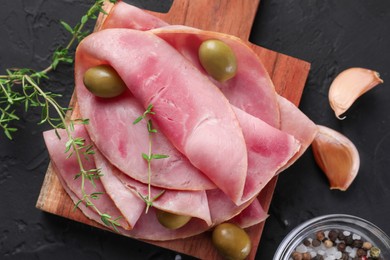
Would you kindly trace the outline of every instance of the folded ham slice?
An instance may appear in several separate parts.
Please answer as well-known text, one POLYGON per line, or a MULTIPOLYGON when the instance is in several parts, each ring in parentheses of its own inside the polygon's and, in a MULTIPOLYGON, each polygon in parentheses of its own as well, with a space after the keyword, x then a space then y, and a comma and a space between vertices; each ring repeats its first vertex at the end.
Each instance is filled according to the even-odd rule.
POLYGON ((211 217, 213 225, 216 225, 227 221, 235 223, 243 227, 248 227, 259 223, 265 220, 267 216, 256 197, 238 206, 233 203, 222 191, 216 189, 214 190, 208 190, 207 194, 211 217))
POLYGON ((175 147, 187 157, 192 164, 200 170, 209 178, 235 202, 239 201, 243 193, 247 170, 247 154, 245 142, 241 129, 234 113, 228 101, 214 84, 174 49, 168 44, 152 33, 123 29, 107 29, 95 33, 84 39, 79 45, 76 54, 75 73, 77 89, 84 87, 83 78, 84 72, 89 68, 104 63, 108 63, 117 71, 132 93, 142 105, 144 109, 153 103, 153 120, 175 147))
POLYGON ((214 32, 200 30, 193 28, 184 26, 170 25, 138 8, 129 5, 122 2, 115 5, 103 24, 101 29, 114 28, 123 28, 139 30, 150 30, 161 38, 166 41, 178 51, 209 78, 224 94, 228 98, 230 103, 254 116, 258 117, 272 126, 279 127, 280 122, 279 111, 274 86, 265 68, 256 55, 241 39, 230 35, 214 32), (198 50, 201 43, 209 39, 218 39, 222 40, 230 46, 236 55, 238 67, 237 74, 230 80, 222 83, 215 80, 206 74, 199 61, 198 54, 198 50))
MULTIPOLYGON (((148 139, 145 122, 143 121, 135 126, 129 123, 143 113, 143 109, 130 93, 125 93, 120 97, 108 100, 97 98, 84 88, 78 88, 79 105, 85 118, 89 118, 90 122, 87 126, 91 137, 95 144, 108 160, 129 176, 143 183, 147 183, 147 165, 141 157, 142 152, 146 152, 148 144, 148 139)), ((243 131, 248 153, 248 172, 243 195, 240 199, 239 205, 251 199, 274 177, 277 170, 282 166, 295 154, 299 147, 299 143, 290 135, 272 127, 259 119, 237 108, 232 107, 243 131)), ((153 148, 156 153, 169 154, 170 158, 153 161, 151 182, 152 186, 179 190, 202 190, 216 188, 201 172, 191 165, 187 159, 173 147, 163 134, 158 132, 153 137, 153 148)))
MULTIPOLYGON (((163 191, 165 192, 157 199, 153 203, 153 207, 169 212, 181 215, 189 216, 203 220, 210 226, 211 222, 210 211, 208 205, 207 197, 205 191, 194 191, 172 190, 163 190, 159 188, 151 187, 151 198, 155 197, 163 191)), ((139 194, 143 196, 148 195, 148 186, 139 182, 138 182, 124 174, 117 169, 111 164, 97 151, 95 155, 94 155, 96 166, 101 169, 105 176, 102 177, 102 182, 109 175, 110 179, 114 178, 119 181, 121 186, 120 189, 124 188, 128 192, 126 193, 135 194, 138 198, 138 200, 145 204, 140 197, 139 194)), ((111 197, 115 202, 115 198, 122 196, 117 193, 113 193, 111 197)), ((129 204, 125 204, 119 208, 126 208, 130 209, 132 208, 129 204)))
POLYGON ((224 94, 232 105, 254 116, 259 118, 273 127, 279 127, 280 123, 279 108, 278 109, 277 96, 274 86, 265 68, 254 52, 239 38, 229 35, 221 33, 200 30, 188 27, 166 26, 151 31, 171 45, 193 64, 198 70, 204 73, 224 94), (207 74, 200 63, 198 55, 198 50, 203 41, 217 39, 223 41, 232 49, 235 54, 237 62, 237 73, 233 78, 224 82, 217 81, 207 74))
POLYGON ((306 150, 311 143, 317 131, 316 125, 294 105, 284 98, 278 95, 276 99, 279 111, 275 112, 275 99, 270 92, 274 87, 263 65, 259 65, 252 51, 248 51, 245 43, 232 36, 219 33, 204 31, 197 29, 184 26, 168 25, 163 21, 148 23, 144 26, 140 25, 146 21, 142 17, 151 16, 153 21, 157 18, 136 7, 128 7, 128 5, 122 2, 119 8, 114 8, 101 29, 110 28, 122 28, 146 30, 150 29, 171 44, 197 67, 202 69, 197 57, 199 42, 200 40, 209 38, 218 39, 228 42, 238 55, 239 63, 237 77, 242 80, 231 80, 226 83, 219 83, 210 78, 229 98, 230 102, 245 111, 265 121, 272 126, 280 126, 282 130, 295 136, 298 141, 302 144, 298 153, 290 160, 288 164, 281 168, 279 172, 285 169, 298 159, 306 150), (263 98, 256 100, 251 97, 259 97, 245 88, 255 88, 259 86, 258 82, 261 82, 260 87, 264 87, 266 96, 271 94, 271 99, 263 98), (252 82, 257 78, 251 79, 246 71, 253 71, 249 65, 255 63, 254 68, 259 69, 251 75, 259 75, 258 81, 252 82), (240 83, 248 81, 254 83, 251 85, 240 83), (239 89, 245 91, 233 91, 239 89), (258 108, 263 105, 263 109, 258 108))
MULTIPOLYGON (((72 193, 78 198, 75 202, 75 205, 84 195, 81 189, 81 177, 75 179, 75 176, 80 173, 80 168, 76 156, 74 155, 68 158, 68 154, 64 152, 68 138, 65 130, 60 129, 56 131, 61 138, 60 140, 54 130, 47 131, 43 133, 45 142, 53 165, 56 171, 55 171, 63 184, 72 193)), ((105 190, 100 180, 98 179, 94 181, 95 185, 94 185, 88 180, 85 181, 85 192, 87 195, 98 192, 103 192, 104 194, 100 195, 98 199, 93 201, 99 211, 110 215, 114 219, 123 215, 115 205, 107 194, 105 194, 105 190)), ((129 222, 124 218, 119 219, 119 222, 122 228, 127 229, 131 229, 137 220, 142 210, 138 205, 139 199, 134 197, 127 203, 137 205, 134 209, 134 214, 129 222)), ((83 166, 86 171, 96 168, 93 160, 88 160, 82 156, 82 160, 83 166)), ((81 138, 85 137, 86 132, 78 131, 73 133, 75 138, 81 138)), ((96 222, 102 223, 99 216, 96 222)), ((97 214, 92 207, 89 208, 97 214)), ((86 145, 89 145, 88 141, 86 141, 86 145)), ((84 204, 80 203, 79 206, 84 204)))
POLYGON ((278 171, 279 173, 284 170, 290 166, 308 149, 318 132, 318 128, 316 124, 296 107, 295 105, 285 98, 281 96, 278 96, 278 101, 280 109, 281 115, 281 130, 287 133, 292 135, 299 141, 301 145, 299 151, 282 167, 278 171))
POLYGON ((233 223, 243 228, 247 228, 253 226, 262 222, 266 220, 268 216, 268 215, 264 210, 258 199, 256 197, 250 205, 243 210, 240 214, 229 220, 229 222, 233 223))
POLYGON ((129 28, 143 31, 169 25, 167 23, 156 17, 136 7, 120 1, 112 7, 110 11, 108 16, 106 16, 102 26, 103 29, 110 28, 129 28))
MULTIPOLYGON (((277 173, 291 165, 308 147, 316 133, 316 126, 292 104, 276 94, 272 83, 262 64, 244 42, 232 36, 180 26, 171 26, 155 17, 135 7, 119 2, 110 13, 103 25, 105 30, 93 34, 82 41, 77 50, 75 71, 76 91, 82 117, 90 120, 87 134, 83 127, 76 126, 75 134, 89 141, 89 135, 99 150, 92 160, 85 163, 90 168, 99 167, 105 175, 96 181, 98 191, 87 185, 87 192, 104 191, 103 199, 96 201, 96 206, 114 217, 123 215, 119 229, 122 234, 138 239, 163 240, 183 238, 204 232, 212 226, 227 221, 248 227, 264 220, 267 216, 256 197, 264 187, 277 173), (238 61, 238 72, 234 78, 223 83, 217 82, 204 71, 198 60, 198 47, 206 39, 219 39, 225 42, 233 49, 238 61), (88 68, 102 64, 110 64, 125 82, 129 89, 123 95, 109 100, 95 97, 83 85, 83 75, 88 68), (169 159, 152 161, 152 197, 165 188, 165 194, 155 201, 148 214, 143 214, 146 206, 138 194, 148 194, 147 164, 140 154, 147 153, 149 137, 144 120, 136 125, 131 124, 151 103, 156 114, 150 116, 158 132, 153 134, 153 153, 169 154, 169 159), (193 217, 189 223, 177 230, 165 229, 157 220, 154 207, 174 213, 193 217), (111 29, 107 28, 131 28, 127 29, 111 29)), ((56 139, 54 132, 46 132, 45 137, 53 163, 56 168, 63 186, 75 203, 82 197, 78 184, 67 171, 79 171, 74 158, 66 159, 63 151, 66 141, 56 139)), ((86 216, 102 224, 98 213, 80 203, 80 208, 86 216)))
MULTIPOLYGON (((101 192, 103 193, 98 200, 92 200, 99 212, 108 214, 115 218, 121 216, 119 229, 121 233, 135 238, 157 240, 164 240, 182 238, 198 234, 219 223, 230 220, 234 223, 246 227, 259 223, 267 216, 256 199, 252 202, 248 202, 244 205, 237 206, 222 192, 218 190, 210 191, 207 198, 205 191, 174 191, 168 190, 158 199, 153 203, 153 207, 145 214, 145 204, 138 194, 147 194, 147 186, 129 178, 114 167, 95 149, 95 155, 87 160, 83 160, 85 170, 99 168, 103 176, 95 180, 96 188, 88 182, 85 183, 86 193, 101 192), (193 216, 192 220, 182 228, 175 230, 166 229, 159 223, 155 216, 154 208, 178 214, 193 216), (211 222, 209 206, 211 205, 214 218, 211 222)), ((69 157, 64 151, 67 140, 65 130, 58 130, 61 140, 57 136, 54 130, 44 132, 44 137, 51 159, 62 185, 76 204, 82 197, 80 186, 80 181, 73 178, 79 172, 79 166, 75 156, 69 157)), ((79 203, 79 207, 87 217, 103 225, 100 218, 99 214, 90 207, 86 207, 79 203)), ((84 139, 86 146, 91 142, 83 125, 76 125, 73 136, 84 139)), ((152 188, 152 196, 158 193, 159 189, 152 188)))
MULTIPOLYGON (((151 208, 148 214, 143 214, 139 219, 136 225, 130 230, 123 228, 126 226, 121 226, 117 227, 118 232, 123 235, 134 238, 139 239, 158 241, 162 241, 185 238, 202 233, 209 229, 205 222, 199 219, 195 218, 189 221, 184 227, 175 230, 171 230, 163 227, 158 221, 155 213, 155 209, 151 208)), ((108 228, 101 220, 100 215, 90 207, 86 207, 83 203, 78 207, 86 217, 102 225, 102 228, 108 228)), ((81 199, 80 195, 69 187, 67 182, 63 179, 63 175, 60 175, 59 178, 62 185, 67 193, 75 204, 81 199)), ((115 204, 110 199, 105 202, 106 208, 115 208, 115 204)), ((99 204, 98 199, 96 204, 99 204)))
POLYGON ((239 204, 241 204, 253 199, 266 185, 275 175, 280 168, 286 165, 300 149, 300 143, 291 135, 275 128, 267 124, 263 121, 233 106, 233 108, 243 130, 245 140, 247 145, 248 155, 248 172, 243 195, 239 204))
MULTIPOLYGON (((147 153, 149 138, 145 119, 137 124, 133 125, 134 120, 144 113, 144 109, 129 91, 117 98, 111 99, 102 99, 95 96, 84 87, 80 85, 76 85, 76 91, 78 98, 78 103, 83 117, 89 119, 89 123, 86 127, 93 142, 102 154, 113 164, 123 172, 135 179, 143 183, 148 183, 148 171, 147 164, 142 157, 142 153, 147 153)), ((192 165, 186 157, 175 148, 161 132, 153 133, 153 153, 170 155, 168 159, 154 160, 152 165, 151 185, 167 189, 194 190, 204 190, 216 188, 215 184, 208 179, 205 175, 192 165)))
MULTIPOLYGON (((169 43, 201 71, 207 75, 199 61, 198 54, 199 47, 202 42, 209 39, 218 39, 228 44, 233 50, 237 58, 238 67, 236 76, 232 79, 223 83, 216 81, 209 77, 221 90, 234 107, 236 115, 239 108, 252 115, 256 116, 272 126, 278 127, 283 131, 294 136, 301 144, 301 146, 298 151, 289 161, 284 164, 280 164, 279 172, 287 168, 301 156, 311 144, 317 132, 317 127, 314 123, 292 103, 283 97, 276 94, 272 83, 264 67, 256 56, 245 43, 235 37, 220 33, 205 31, 188 27, 164 26, 164 27, 152 30, 151 31, 169 43)), ((254 158, 260 166, 260 161, 254 158)), ((248 163, 254 162, 250 158, 248 163)), ((241 127, 245 128, 240 121, 241 127)))

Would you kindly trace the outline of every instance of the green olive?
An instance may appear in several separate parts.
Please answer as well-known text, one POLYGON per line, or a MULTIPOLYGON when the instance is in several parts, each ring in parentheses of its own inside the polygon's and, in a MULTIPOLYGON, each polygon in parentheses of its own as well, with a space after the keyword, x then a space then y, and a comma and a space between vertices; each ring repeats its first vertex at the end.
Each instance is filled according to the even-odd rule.
POLYGON ((157 209, 156 211, 156 215, 158 220, 160 223, 160 224, 169 229, 177 229, 183 226, 189 222, 191 218, 191 216, 188 216, 180 215, 164 211, 157 209))
POLYGON ((236 57, 232 49, 224 42, 219 40, 211 39, 212 40, 207 40, 202 43, 199 48, 199 58, 201 64, 208 74, 218 81, 222 82, 230 79, 235 76, 237 69, 237 64, 236 57))
POLYGON ((118 96, 124 92, 126 88, 126 85, 115 70, 111 66, 107 65, 100 65, 98 66, 92 67, 87 70, 84 75, 83 81, 85 86, 90 92, 99 97, 106 98, 110 98, 118 96))
POLYGON ((217 225, 213 231, 212 236, 212 241, 214 245, 217 249, 226 259, 233 260, 241 260, 246 258, 249 254, 251 250, 251 241, 247 233, 243 229, 236 225, 231 223, 224 223, 217 225))

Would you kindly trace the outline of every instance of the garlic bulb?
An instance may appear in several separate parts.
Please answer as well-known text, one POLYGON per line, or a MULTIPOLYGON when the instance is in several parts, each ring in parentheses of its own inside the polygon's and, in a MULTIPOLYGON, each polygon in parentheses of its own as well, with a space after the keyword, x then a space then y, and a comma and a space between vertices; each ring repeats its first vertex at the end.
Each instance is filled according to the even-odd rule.
POLYGON ((345 113, 354 102, 360 96, 380 83, 384 83, 377 72, 368 69, 360 68, 351 68, 346 70, 345 70, 336 76, 331 85, 328 94, 330 105, 334 111, 336 116, 340 119, 344 119, 346 117, 341 117, 339 116, 345 113))
POLYGON ((360 165, 360 158, 357 150, 354 144, 345 136, 334 130, 324 126, 318 125, 319 131, 312 144, 313 151, 315 160, 327 177, 330 185, 330 189, 338 189, 344 191, 349 187, 357 175, 360 165))

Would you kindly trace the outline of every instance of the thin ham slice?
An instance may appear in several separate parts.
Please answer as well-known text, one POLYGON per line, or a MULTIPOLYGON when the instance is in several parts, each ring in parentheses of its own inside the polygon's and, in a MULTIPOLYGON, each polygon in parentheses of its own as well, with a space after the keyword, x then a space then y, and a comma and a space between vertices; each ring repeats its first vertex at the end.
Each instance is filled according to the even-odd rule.
POLYGON ((244 203, 239 206, 235 205, 224 193, 219 190, 215 189, 216 190, 208 190, 207 193, 211 217, 213 225, 216 225, 225 222, 231 222, 236 224, 244 228, 257 224, 265 220, 268 216, 266 212, 263 209, 260 203, 256 197, 244 203))
POLYGON ((248 155, 248 172, 243 195, 239 204, 242 204, 253 199, 266 185, 275 175, 279 170, 287 164, 300 149, 300 144, 294 137, 294 136, 273 127, 261 120, 233 106, 234 110, 242 128, 247 147, 248 155))
MULTIPOLYGON (((81 171, 75 154, 67 159, 68 155, 65 151, 66 143, 69 140, 65 131, 60 129, 57 131, 61 139, 59 139, 54 130, 47 131, 43 133, 44 139, 52 162, 56 170, 56 173, 68 189, 78 198, 76 202, 84 196, 81 189, 81 177, 75 179, 75 176, 81 171)), ((85 181, 85 193, 90 194, 98 192, 103 192, 104 194, 100 195, 98 199, 93 201, 99 211, 110 215, 114 219, 122 216, 122 212, 118 209, 107 194, 105 194, 105 190, 100 180, 94 180, 95 186, 88 180, 85 181)), ((83 166, 86 171, 96 168, 93 160, 88 160, 82 156, 82 160, 83 166)), ((127 229, 131 229, 134 224, 135 224, 136 220, 131 220, 131 222, 127 222, 125 218, 120 218, 119 222, 122 228, 127 229)), ((83 133, 81 132, 76 132, 74 137, 82 137, 83 133)), ((97 223, 102 223, 99 216, 97 223)), ((129 201, 129 205, 131 205, 132 201, 129 201)), ((85 145, 89 145, 87 141, 85 145)), ((80 203, 79 206, 84 204, 80 203)))
POLYGON ((278 96, 278 101, 281 113, 281 130, 292 135, 300 142, 301 146, 299 150, 283 167, 279 169, 279 173, 287 168, 292 165, 295 161, 299 159, 302 154, 306 151, 311 144, 318 132, 318 128, 316 124, 296 107, 295 105, 285 98, 281 96, 278 96))
MULTIPOLYGON (((89 119, 89 123, 87 129, 93 142, 102 154, 113 164, 123 172, 135 179, 143 183, 148 183, 148 170, 146 162, 141 155, 148 152, 149 138, 145 119, 133 126, 133 121, 141 115, 145 110, 129 91, 119 97, 112 99, 102 99, 95 96, 91 93, 83 86, 77 84, 76 91, 78 98, 78 102, 83 117, 89 119)), ((192 165, 186 157, 176 149, 160 131, 153 134, 153 153, 170 155, 168 159, 153 160, 151 182, 153 186, 169 189, 192 190, 204 190, 216 188, 215 184, 208 179, 205 175, 192 165)))
POLYGON ((211 217, 213 225, 224 222, 236 216, 246 208, 250 205, 254 198, 250 201, 248 201, 240 205, 237 205, 231 201, 229 197, 220 190, 218 188, 213 190, 208 190, 207 193, 208 201, 211 217))
POLYGON ((139 30, 150 30, 161 38, 166 41, 171 45, 206 75, 220 89, 233 105, 263 120, 272 126, 279 127, 280 121, 279 112, 275 90, 272 82, 262 63, 259 60, 254 52, 240 39, 230 35, 208 31, 204 31, 189 27, 184 26, 170 25, 138 8, 129 5, 122 2, 114 6, 101 29, 114 28, 123 28, 139 30), (215 80, 206 73, 199 62, 198 51, 200 44, 207 39, 219 39, 227 43, 233 50, 236 55, 238 67, 237 75, 232 79, 222 83, 215 80), (147 16, 150 20, 144 18, 147 16))
POLYGON ((151 31, 171 45, 194 65, 200 71, 204 73, 224 94, 232 105, 264 121, 274 127, 279 127, 280 123, 279 108, 278 109, 277 96, 274 86, 265 68, 254 52, 239 38, 226 34, 201 30, 188 27, 166 26, 151 31), (228 44, 235 54, 237 62, 237 73, 233 78, 224 82, 217 81, 207 74, 200 63, 198 53, 200 45, 205 41, 212 39, 218 39, 228 44))
MULTIPOLYGON (((232 41, 236 38, 231 36, 213 32, 207 32, 197 29, 184 26, 169 25, 160 19, 159 22, 154 21, 152 25, 148 22, 144 26, 140 26, 146 21, 142 19, 145 15, 152 16, 154 20, 159 19, 136 7, 128 7, 129 5, 124 2, 120 3, 121 8, 114 8, 111 12, 105 24, 103 24, 102 29, 109 28, 123 28, 145 30, 157 29, 154 32, 161 36, 174 46, 186 57, 194 63, 197 67, 201 67, 197 58, 197 50, 194 46, 199 46, 199 38, 217 38, 228 42, 232 41), (177 40, 169 36, 169 34, 176 34, 180 36, 177 40), (196 43, 191 43, 194 38, 196 43), (137 27, 131 24, 137 24, 137 27)), ((309 127, 300 127, 294 126, 295 121, 293 115, 297 116, 302 119, 305 117, 299 109, 288 101, 278 95, 277 102, 280 108, 280 113, 284 113, 284 116, 280 114, 280 121, 284 122, 284 128, 291 129, 290 133, 294 133, 298 139, 303 144, 299 153, 294 157, 299 157, 302 151, 306 151, 307 143, 311 143, 312 137, 316 132, 316 127, 313 126, 313 122, 306 120, 300 121, 309 127)), ((260 70, 258 73, 267 78, 262 80, 266 88, 272 88, 272 81, 269 81, 269 76, 264 70, 264 66, 260 65, 256 65, 260 70)), ((256 104, 249 105, 244 103, 237 106, 248 112, 260 118, 266 118, 266 115, 257 115, 263 112, 261 110, 252 112, 249 106, 256 106, 256 104)), ((243 50, 248 47, 236 45, 246 45, 240 40, 233 44, 233 48, 240 48, 243 50)), ((249 90, 244 92, 236 93, 238 96, 252 94, 249 90)), ((281 124, 278 122, 272 123, 272 118, 265 121, 274 126, 281 124)), ((229 89, 242 88, 242 86, 230 86, 229 89)), ((220 87, 224 84, 215 83, 220 87)), ((246 66, 244 61, 239 62, 246 66)), ((248 58, 254 59, 255 53, 253 56, 248 58)), ((238 80, 234 83, 241 84, 238 80)), ((240 60, 242 56, 238 55, 240 60)), ((240 71, 237 73, 240 75, 240 71)), ((273 105, 273 101, 270 103, 273 105)), ((238 98, 234 96, 233 98, 238 98)))
MULTIPOLYGON (((116 99, 106 100, 97 98, 84 88, 77 89, 79 104, 84 116, 90 120, 88 127, 91 138, 102 153, 115 165, 125 173, 139 181, 147 184, 147 166, 140 155, 147 150, 148 140, 145 121, 140 122, 139 125, 133 126, 130 122, 143 113, 143 109, 131 94, 127 93, 116 99)), ((250 199, 258 193, 275 174, 275 172, 293 156, 299 145, 293 137, 270 126, 257 118, 250 115, 237 108, 233 108, 243 130, 248 152, 248 175, 245 183, 244 194, 240 200, 240 204, 250 199)), ((171 189, 179 189, 183 190, 192 189, 197 190, 210 189, 215 187, 205 176, 189 163, 187 159, 178 152, 160 132, 153 137, 153 148, 156 152, 170 155, 169 159, 153 161, 151 182, 153 186, 171 189)))
MULTIPOLYGON (((223 83, 218 82, 209 77, 221 90, 234 106, 234 110, 236 114, 240 111, 236 107, 240 108, 246 112, 263 120, 273 126, 279 126, 281 130, 295 137, 302 144, 292 158, 279 165, 279 172, 283 171, 291 165, 305 152, 312 142, 318 130, 316 125, 303 113, 293 104, 282 96, 276 95, 273 85, 264 67, 245 43, 235 37, 228 35, 214 32, 204 31, 188 27, 165 26, 151 31, 168 42, 184 56, 192 62, 198 69, 206 74, 199 61, 198 54, 199 47, 202 42, 209 39, 218 39, 223 41, 231 47, 236 55, 238 64, 237 74, 233 79, 223 83), (276 113, 274 104, 277 104, 277 109, 281 113, 276 113), (271 121, 276 118, 279 119, 280 114, 280 122, 271 121), (277 102, 273 102, 274 96, 277 102)), ((257 158, 249 159, 249 164, 256 162, 259 166, 264 164, 257 158)), ((240 119, 240 123, 243 129, 247 129, 242 123, 240 119)), ((246 186, 253 182, 247 180, 246 186)), ((255 167, 248 166, 249 171, 255 167)), ((273 147, 281 147, 277 145, 273 147)))
MULTIPOLYGON (((171 230, 163 227, 157 220, 154 208, 151 208, 148 214, 142 214, 135 226, 132 230, 124 229, 123 226, 116 227, 120 234, 133 238, 140 239, 158 241, 162 241, 185 238, 202 233, 209 229, 205 222, 196 218, 193 219, 182 228, 175 230, 171 230)), ((102 228, 110 229, 112 231, 117 232, 112 228, 107 227, 101 220, 99 214, 90 207, 86 207, 83 203, 78 207, 86 217, 102 225, 102 228)), ((60 181, 65 190, 75 204, 80 200, 80 196, 68 186, 68 182, 64 180, 63 175, 59 175, 60 181)), ((104 203, 109 208, 115 208, 115 204, 110 199, 104 203)))
POLYGON ((120 211, 129 224, 133 228, 138 220, 145 210, 146 205, 145 202, 140 199, 139 195, 133 192, 129 192, 119 179, 110 172, 103 168, 98 165, 95 165, 101 169, 104 175, 99 178, 108 196, 111 198, 115 205, 120 211))
POLYGON ((258 224, 264 221, 268 218, 268 215, 263 208, 260 203, 258 199, 254 199, 252 203, 247 207, 239 214, 233 218, 228 221, 232 223, 233 223, 243 228, 247 228, 258 224))
MULTIPOLYGON (((163 191, 165 192, 157 199, 153 203, 153 207, 169 212, 201 219, 207 223, 207 225, 211 225, 211 220, 206 193, 205 191, 189 191, 167 190, 163 190, 159 188, 151 187, 151 198, 158 196, 163 191)), ((144 196, 148 195, 148 186, 139 182, 138 182, 124 174, 117 169, 111 164, 97 151, 94 157, 95 158, 96 166, 101 169, 105 176, 102 179, 107 175, 111 176, 119 181, 121 188, 127 189, 127 193, 133 194, 138 197, 138 200, 145 204, 138 194, 144 196)), ((121 208, 132 208, 124 204, 121 208)), ((116 198, 119 194, 114 194, 116 198)))
POLYGON ((102 29, 113 28, 130 28, 143 31, 168 25, 167 23, 156 17, 152 15, 147 13, 140 9, 136 7, 120 1, 112 7, 112 8, 109 12, 109 14, 105 19, 102 25, 102 29))
MULTIPOLYGON (((295 136, 298 141, 302 144, 299 151, 279 172, 287 168, 301 156, 306 150, 312 141, 317 132, 315 124, 308 118, 294 105, 284 98, 278 95, 276 99, 280 112, 274 114, 274 100, 273 96, 269 101, 265 98, 261 99, 264 106, 271 104, 271 106, 265 109, 257 109, 259 104, 256 100, 251 99, 252 92, 247 90, 248 84, 241 84, 241 82, 246 82, 246 70, 241 70, 243 65, 248 71, 252 71, 248 65, 252 62, 248 62, 241 55, 238 55, 240 65, 238 68, 237 78, 244 74, 243 81, 237 80, 233 81, 231 80, 226 83, 213 82, 229 97, 229 101, 243 110, 264 120, 272 126, 279 126, 283 130, 295 136), (236 89, 244 89, 244 91, 232 91, 236 89), (228 85, 225 91, 225 85, 228 85)), ((153 26, 138 26, 141 30, 154 29, 153 31, 166 40, 179 51, 197 67, 205 73, 198 60, 198 48, 200 39, 206 39, 211 38, 226 41, 238 53, 244 52, 251 56, 247 59, 256 63, 259 61, 253 61, 256 55, 251 52, 246 50, 246 44, 232 36, 222 34, 213 32, 207 32, 197 29, 184 26, 168 25, 161 20, 159 23, 155 22, 153 26), (170 36, 175 33, 175 37, 170 36)), ((142 16, 146 14, 143 10, 133 7, 131 11, 125 12, 126 8, 122 8, 123 12, 116 8, 112 11, 107 23, 111 24, 110 28, 119 28, 138 29, 130 24, 129 19, 138 24, 143 24, 142 16)), ((269 78, 268 74, 265 70, 263 65, 256 64, 256 68, 260 70, 256 72, 263 77, 261 86, 269 91, 274 88, 269 78)), ((251 88, 258 85, 256 82, 248 87, 251 88)), ((103 25, 103 29, 109 26, 103 25)), ((128 5, 123 3, 120 5, 128 5)))
POLYGON ((123 29, 106 29, 88 36, 79 45, 76 53, 75 74, 77 88, 83 87, 83 76, 86 69, 104 62, 110 64, 119 74, 135 97, 140 101, 144 108, 153 103, 155 114, 153 118, 161 130, 180 152, 186 155, 190 162, 199 169, 208 177, 236 203, 241 199, 243 193, 247 170, 247 154, 245 142, 241 129, 234 113, 228 101, 218 89, 201 73, 189 62, 167 43, 152 33, 123 29))
MULTIPOLYGON (((121 226, 117 227, 121 234, 135 238, 161 241, 189 237, 203 232, 210 228, 210 225, 215 225, 231 218, 233 222, 244 227, 256 224, 264 219, 265 214, 256 200, 244 206, 235 206, 227 196, 220 191, 215 190, 214 196, 210 196, 215 214, 222 216, 215 218, 215 222, 206 221, 198 217, 198 212, 205 211, 209 214, 206 196, 197 196, 201 192, 168 191, 156 201, 148 213, 144 214, 144 206, 137 206, 138 203, 145 204, 139 197, 137 191, 144 193, 147 189, 144 184, 140 184, 123 174, 119 177, 121 185, 116 180, 117 176, 122 174, 112 166, 96 151, 96 155, 88 160, 83 160, 84 166, 86 170, 100 167, 104 175, 95 181, 96 187, 86 182, 86 193, 99 192, 107 192, 98 199, 93 201, 100 212, 109 214, 114 218, 124 215, 120 222, 121 226), (188 213, 195 217, 182 228, 175 230, 165 229, 157 220, 154 208, 158 208, 180 214, 188 213), (124 191, 122 181, 132 189, 124 191), (129 226, 126 220, 136 218, 130 222, 134 225, 129 226), (98 163, 95 165, 94 157, 98 163)), ((45 141, 52 161, 62 185, 75 204, 82 198, 79 181, 73 179, 79 170, 79 166, 75 156, 68 158, 64 150, 67 137, 64 130, 59 130, 60 140, 53 130, 44 133, 45 141)), ((87 207, 83 204, 78 204, 84 215, 107 228, 102 221, 98 213, 91 207, 87 207)), ((89 139, 83 126, 77 124, 73 136, 83 138, 88 145, 89 139)))

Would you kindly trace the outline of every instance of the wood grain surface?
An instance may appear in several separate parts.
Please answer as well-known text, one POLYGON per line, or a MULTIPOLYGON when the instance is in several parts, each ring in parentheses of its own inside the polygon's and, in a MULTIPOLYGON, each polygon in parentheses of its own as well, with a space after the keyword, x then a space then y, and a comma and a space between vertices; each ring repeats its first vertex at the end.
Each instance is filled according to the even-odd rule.
MULTIPOLYGON (((175 0, 168 13, 152 13, 155 15, 172 24, 182 24, 208 30, 227 33, 238 36, 244 40, 248 40, 254 18, 258 10, 260 0, 217 0, 213 1, 203 0, 192 1, 188 0, 175 0)), ((263 62, 273 81, 277 92, 291 101, 298 106, 308 74, 311 65, 304 61, 275 52, 247 42, 263 62)), ((106 228, 88 219, 78 210, 73 210, 73 203, 61 186, 53 167, 49 164, 36 207, 44 211, 90 225, 105 229, 106 228)), ((153 244, 202 259, 222 259, 211 244, 210 231, 203 234, 185 239, 161 242, 145 241, 153 244)), ((268 211, 277 180, 276 176, 263 190, 259 195, 259 199, 264 209, 268 211)), ((254 259, 264 225, 262 223, 247 229, 252 241, 253 248, 248 259, 254 259)), ((69 106, 74 108, 71 117, 77 118, 77 101, 74 94, 69 106)), ((97 30, 104 18, 100 17, 97 22, 97 30)), ((112 7, 108 4, 104 7, 108 10, 112 7)))

